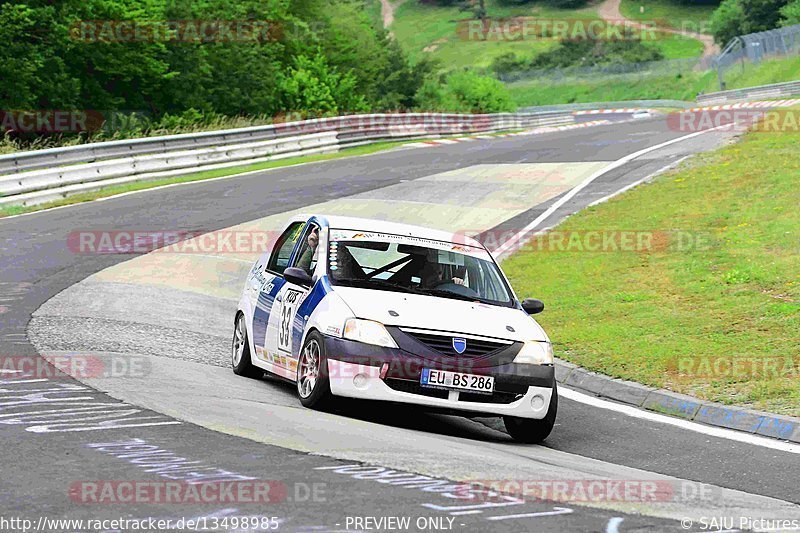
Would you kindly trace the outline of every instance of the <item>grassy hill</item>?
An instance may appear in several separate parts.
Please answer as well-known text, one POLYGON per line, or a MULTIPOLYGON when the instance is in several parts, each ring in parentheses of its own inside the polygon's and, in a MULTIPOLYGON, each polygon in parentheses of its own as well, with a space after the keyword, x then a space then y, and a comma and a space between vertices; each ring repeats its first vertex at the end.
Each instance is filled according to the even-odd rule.
MULTIPOLYGON (((514 41, 502 40, 481 41, 464 39, 458 32, 459 25, 472 18, 470 13, 460 11, 457 7, 446 7, 421 3, 417 0, 408 0, 397 9, 391 31, 414 62, 426 57, 438 60, 445 71, 463 67, 488 67, 495 57, 511 52, 529 58, 550 49, 558 43, 551 39, 530 39, 514 41)), ((511 5, 499 0, 487 0, 487 10, 491 19, 499 19, 517 17, 532 17, 550 20, 580 20, 584 21, 599 20, 595 4, 581 9, 557 9, 544 4, 511 5)), ((678 58, 699 56, 703 48, 701 43, 695 39, 676 35, 660 34, 656 40, 647 44, 660 49, 666 58, 678 58)))

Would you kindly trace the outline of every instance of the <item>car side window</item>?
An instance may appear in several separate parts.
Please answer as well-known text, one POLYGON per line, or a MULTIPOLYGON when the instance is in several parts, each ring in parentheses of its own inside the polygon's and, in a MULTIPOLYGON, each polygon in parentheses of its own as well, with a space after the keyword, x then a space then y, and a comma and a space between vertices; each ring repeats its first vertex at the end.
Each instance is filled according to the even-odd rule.
POLYGON ((320 227, 315 224, 310 224, 308 228, 304 233, 297 256, 293 265, 304 270, 311 276, 318 261, 318 255, 317 253, 319 242, 320 227))
POLYGON ((267 266, 268 271, 281 275, 288 266, 291 256, 293 250, 301 233, 304 223, 302 222, 295 222, 280 236, 274 247, 267 266))

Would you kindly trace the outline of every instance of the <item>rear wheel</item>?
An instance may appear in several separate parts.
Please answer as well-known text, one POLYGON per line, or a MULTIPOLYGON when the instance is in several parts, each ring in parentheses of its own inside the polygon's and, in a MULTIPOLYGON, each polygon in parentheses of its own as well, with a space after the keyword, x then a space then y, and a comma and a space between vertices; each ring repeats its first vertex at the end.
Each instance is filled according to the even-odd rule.
POLYGON ((264 371, 252 365, 244 315, 239 313, 236 318, 233 338, 232 343, 232 364, 233 372, 238 375, 253 378, 263 378, 264 371))
POLYGON ((527 443, 539 443, 545 440, 550 434, 554 426, 556 418, 558 405, 558 395, 556 386, 554 386, 549 408, 545 417, 539 420, 514 417, 507 416, 503 418, 505 426, 510 436, 517 441, 527 443))
POLYGON ((306 407, 319 409, 329 402, 331 395, 323 337, 315 331, 309 333, 301 350, 297 368, 297 391, 301 404, 306 407))

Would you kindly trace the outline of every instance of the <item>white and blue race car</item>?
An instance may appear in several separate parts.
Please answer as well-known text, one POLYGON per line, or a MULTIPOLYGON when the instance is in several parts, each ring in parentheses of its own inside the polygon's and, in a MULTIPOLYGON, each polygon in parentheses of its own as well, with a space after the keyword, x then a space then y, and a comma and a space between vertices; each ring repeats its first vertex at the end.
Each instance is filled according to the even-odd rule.
POLYGON ((291 219, 270 250, 261 256, 250 270, 236 314, 232 354, 233 371, 239 375, 262 378, 265 371, 295 383, 302 405, 316 408, 334 396, 406 403, 468 416, 501 416, 510 435, 521 442, 538 442, 549 436, 555 421, 558 403, 552 346, 545 332, 531 316, 545 308, 539 300, 519 301, 490 253, 476 240, 439 231, 401 224, 337 216, 297 216, 291 219))

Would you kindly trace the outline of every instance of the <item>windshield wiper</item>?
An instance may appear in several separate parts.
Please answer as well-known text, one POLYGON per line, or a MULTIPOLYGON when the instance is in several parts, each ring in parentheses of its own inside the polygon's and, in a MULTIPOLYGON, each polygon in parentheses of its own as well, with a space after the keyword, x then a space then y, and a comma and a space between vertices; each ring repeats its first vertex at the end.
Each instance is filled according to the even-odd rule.
POLYGON ((433 288, 435 289, 420 289, 419 292, 428 295, 452 298, 467 301, 487 303, 487 302, 479 297, 475 296, 470 296, 457 293, 446 290, 433 288))
POLYGON ((349 278, 339 278, 334 280, 338 283, 352 284, 366 288, 372 288, 376 286, 385 288, 391 290, 416 294, 420 294, 420 292, 410 287, 390 282, 385 280, 373 279, 349 278))

